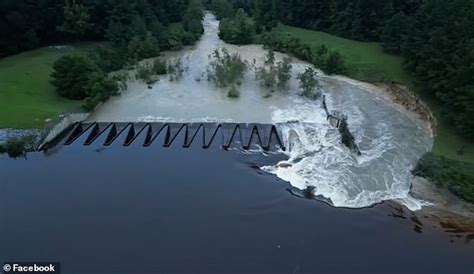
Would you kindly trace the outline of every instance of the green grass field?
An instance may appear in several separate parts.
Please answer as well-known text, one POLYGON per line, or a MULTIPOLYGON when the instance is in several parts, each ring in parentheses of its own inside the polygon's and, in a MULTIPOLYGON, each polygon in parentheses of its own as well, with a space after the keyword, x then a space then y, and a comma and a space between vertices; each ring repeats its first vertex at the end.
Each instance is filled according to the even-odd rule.
POLYGON ((391 80, 403 83, 411 83, 410 78, 406 72, 402 69, 403 61, 401 57, 384 53, 380 44, 371 42, 362 42, 341 38, 324 32, 308 30, 284 25, 279 25, 278 30, 288 33, 315 48, 323 44, 340 52, 345 58, 347 64, 349 75, 352 78, 367 81, 389 81, 391 80))
MULTIPOLYGON (((341 38, 327 33, 282 25, 279 25, 278 29, 300 39, 304 42, 315 48, 323 44, 332 49, 338 50, 345 58, 349 73, 349 77, 360 80, 369 82, 384 81, 395 81, 403 84, 417 91, 416 86, 409 75, 403 68, 403 58, 385 53, 380 44, 371 42, 362 42, 341 38)), ((441 118, 439 102, 434 101, 432 95, 419 94, 428 103, 438 119, 437 137, 436 137, 433 151, 437 154, 460 161, 474 163, 474 147, 473 143, 459 136, 455 131, 453 126, 447 121, 441 118)))
POLYGON ((80 108, 81 102, 67 100, 59 97, 55 92, 54 88, 49 82, 53 63, 59 58, 65 55, 76 53, 84 53, 96 44, 80 44, 72 47, 59 49, 49 48, 43 48, 0 59, 0 128, 40 128, 44 126, 46 119, 54 117, 64 111, 76 109, 80 108))

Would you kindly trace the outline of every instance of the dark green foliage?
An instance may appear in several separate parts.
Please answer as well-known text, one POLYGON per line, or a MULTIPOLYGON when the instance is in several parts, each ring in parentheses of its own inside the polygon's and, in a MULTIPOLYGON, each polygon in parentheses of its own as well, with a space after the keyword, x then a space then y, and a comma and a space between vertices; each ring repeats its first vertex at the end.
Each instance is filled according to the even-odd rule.
POLYGON ((284 89, 291 78, 291 68, 292 70, 291 62, 291 58, 284 58, 282 61, 276 62, 274 50, 268 50, 265 61, 263 66, 256 69, 256 79, 261 81, 262 85, 268 88, 273 88, 277 87, 281 89, 284 89))
POLYGON ((252 19, 247 15, 243 9, 239 9, 233 18, 226 18, 221 21, 219 28, 219 37, 228 43, 237 44, 248 44, 252 43, 254 35, 254 24, 252 19))
POLYGON ((25 140, 18 138, 12 138, 7 141, 5 145, 0 145, 0 154, 7 153, 9 157, 16 158, 24 155, 25 153, 27 144, 25 140))
POLYGON ((270 31, 278 25, 279 16, 278 5, 277 0, 253 0, 253 16, 255 23, 257 33, 266 32, 270 31))
POLYGON ((63 9, 64 21, 62 25, 58 26, 58 30, 63 32, 72 34, 77 39, 83 37, 87 30, 92 24, 88 21, 90 21, 90 15, 87 7, 75 1, 68 0, 65 4, 63 9))
POLYGON ((309 45, 305 44, 299 39, 291 37, 289 35, 276 31, 272 31, 262 35, 262 43, 268 48, 269 48, 286 53, 290 53, 298 58, 312 63, 322 69, 327 74, 339 74, 343 75, 347 73, 347 70, 343 56, 337 51, 328 49, 325 45, 321 46, 314 51, 313 51, 309 45))
POLYGON ((302 90, 302 96, 312 99, 316 99, 318 95, 318 93, 316 89, 317 88, 319 84, 317 79, 316 78, 317 75, 315 70, 313 68, 309 67, 307 68, 306 68, 304 73, 299 74, 297 77, 300 82, 300 87, 302 90))
POLYGON ((401 11, 396 14, 389 20, 387 22, 381 34, 380 38, 385 51, 392 53, 399 54, 402 50, 402 46, 408 34, 410 26, 411 19, 402 11, 401 11))
POLYGON ((228 93, 228 97, 231 98, 239 98, 240 96, 240 92, 235 85, 232 85, 228 93))
POLYGON ((421 176, 429 179, 435 183, 440 187, 445 187, 458 196, 469 202, 474 203, 474 165, 466 163, 463 163, 438 156, 432 153, 428 153, 420 160, 416 168, 414 169, 413 174, 421 176))
POLYGON ((87 97, 87 89, 90 78, 93 73, 97 73, 101 70, 96 66, 92 60, 84 56, 78 55, 72 55, 63 57, 56 61, 53 66, 53 72, 50 76, 53 78, 51 82, 53 86, 55 86, 57 91, 60 96, 70 99, 81 100, 87 97))
POLYGON ((53 66, 54 71, 50 76, 54 79, 50 82, 56 87, 58 94, 66 98, 71 99, 80 100, 84 99, 84 104, 85 108, 91 110, 100 102, 107 100, 110 96, 115 94, 118 92, 119 88, 117 81, 110 78, 89 58, 81 55, 72 55, 60 58, 53 66))
POLYGON ((91 76, 87 89, 87 98, 85 98, 83 105, 85 109, 89 110, 93 110, 99 103, 108 100, 112 95, 116 95, 119 89, 119 87, 116 79, 111 78, 102 73, 96 73, 91 76))
POLYGON ((265 47, 278 51, 286 53, 289 53, 302 60, 312 62, 313 58, 313 53, 311 48, 307 45, 301 42, 301 40, 290 36, 286 34, 276 31, 272 31, 266 33, 262 35, 261 41, 265 47))
POLYGON ((158 56, 160 51, 159 50, 159 46, 158 41, 150 32, 146 32, 145 36, 141 38, 140 36, 134 36, 127 46, 127 56, 129 60, 134 61, 158 56))
POLYGON ((339 52, 330 50, 324 57, 323 55, 323 61, 321 65, 321 69, 327 74, 331 75, 334 74, 338 74, 343 75, 347 73, 347 69, 343 57, 339 52))
POLYGON ((90 58, 99 66, 102 71, 107 72, 117 71, 123 68, 128 61, 127 56, 125 50, 119 48, 107 47, 99 47, 90 53, 90 58))
POLYGON ((220 21, 221 20, 226 18, 230 18, 234 16, 234 9, 233 5, 228 1, 230 0, 213 0, 210 7, 220 21))
POLYGON ((85 41, 106 39, 113 42, 116 46, 125 47, 136 35, 142 42, 148 30, 158 40, 162 50, 167 49, 168 26, 170 22, 182 22, 187 34, 181 37, 188 40, 180 43, 188 44, 197 40, 202 32, 202 8, 199 0, 163 0, 159 1, 145 0, 136 1, 124 0, 93 1, 89 0, 43 0, 39 1, 1 0, 0 5, 0 57, 47 44, 56 43, 66 43, 70 41, 84 40, 85 41))
POLYGON ((156 59, 153 63, 152 70, 154 74, 158 75, 162 75, 167 73, 167 66, 166 62, 165 62, 160 59, 156 59))
POLYGON ((291 62, 291 58, 284 58, 283 61, 278 62, 277 67, 277 76, 278 82, 277 86, 281 89, 285 88, 287 86, 288 82, 291 78, 291 73, 292 67, 291 62))
POLYGON ((224 48, 222 49, 216 49, 213 54, 213 59, 210 63, 210 69, 208 69, 208 73, 210 80, 212 80, 220 87, 224 88, 237 83, 241 79, 245 72, 247 68, 247 64, 241 58, 237 53, 232 55, 224 48))
POLYGON ((189 0, 189 4, 187 8, 183 17, 183 27, 185 31, 189 32, 197 37, 199 37, 204 31, 204 29, 202 23, 203 13, 203 9, 202 4, 200 0, 189 0))
POLYGON ((281 20, 285 23, 290 25, 330 32, 337 35, 358 40, 379 40, 381 34, 388 20, 392 18, 397 12, 402 12, 408 16, 412 15, 417 9, 421 1, 419 0, 389 0, 385 1, 371 0, 358 1, 346 0, 301 0, 297 1, 280 1, 281 20))
POLYGON ((462 135, 472 140, 474 139, 474 65, 474 30, 473 26, 474 18, 474 2, 465 0, 444 1, 436 0, 424 1, 414 18, 409 33, 403 48, 403 53, 406 58, 408 67, 414 74, 426 93, 438 98, 443 103, 444 116, 450 120, 462 135))
POLYGON ((136 77, 137 80, 141 80, 146 83, 151 82, 152 80, 153 75, 154 75, 152 67, 148 64, 145 64, 138 67, 136 77))

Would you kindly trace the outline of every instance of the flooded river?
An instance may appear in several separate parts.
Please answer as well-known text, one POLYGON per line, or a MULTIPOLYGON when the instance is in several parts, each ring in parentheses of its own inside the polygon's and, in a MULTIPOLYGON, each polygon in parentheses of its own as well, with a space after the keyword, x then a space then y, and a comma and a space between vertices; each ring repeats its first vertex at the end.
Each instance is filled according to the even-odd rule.
MULTIPOLYGON (((316 194, 329 198, 334 206, 357 208, 369 206, 385 200, 397 200, 412 209, 419 209, 423 203, 410 197, 409 192, 412 168, 423 154, 431 149, 433 142, 429 132, 407 113, 399 109, 368 85, 342 77, 329 77, 320 73, 318 79, 327 98, 329 109, 345 113, 348 117, 349 126, 362 153, 359 157, 342 145, 339 131, 329 124, 320 101, 311 101, 300 96, 299 84, 296 75, 302 72, 309 64, 293 58, 292 78, 287 92, 274 92, 270 98, 264 98, 268 93, 255 78, 255 71, 249 70, 245 75, 239 88, 241 95, 238 99, 227 98, 227 90, 221 90, 205 79, 210 57, 214 49, 225 47, 232 53, 238 53, 249 63, 261 64, 264 60, 266 51, 259 45, 241 46, 228 45, 218 38, 219 21, 211 14, 206 14, 204 21, 205 33, 196 46, 179 52, 165 53, 167 60, 181 60, 184 70, 183 77, 178 81, 171 81, 165 75, 149 89, 144 83, 133 81, 128 84, 128 89, 120 96, 112 98, 91 115, 89 121, 118 122, 156 121, 191 122, 210 122, 275 123, 282 131, 288 148, 286 160, 281 163, 268 166, 262 165, 262 169, 273 174, 301 189, 315 185, 316 194)), ((283 58, 285 54, 277 54, 277 59, 283 58)))

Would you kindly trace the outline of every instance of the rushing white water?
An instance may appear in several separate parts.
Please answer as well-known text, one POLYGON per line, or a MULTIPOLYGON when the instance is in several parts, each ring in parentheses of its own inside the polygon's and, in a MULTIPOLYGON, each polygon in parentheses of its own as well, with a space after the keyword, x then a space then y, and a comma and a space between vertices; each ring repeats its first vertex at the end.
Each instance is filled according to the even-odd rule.
MULTIPOLYGON (((226 90, 219 89, 211 82, 201 79, 207 69, 210 55, 215 48, 226 47, 231 53, 236 52, 244 59, 251 63, 262 64, 266 53, 261 46, 253 45, 240 47, 226 44, 218 38, 218 22, 212 14, 207 14, 204 19, 205 33, 196 47, 173 53, 167 53, 166 58, 173 59, 181 58, 185 71, 182 80, 171 82, 165 75, 149 90, 145 84, 131 81, 126 92, 109 100, 88 119, 94 121, 114 121, 119 122, 152 121, 195 122, 204 121, 231 122, 276 123, 281 127, 288 150, 289 159, 286 164, 262 168, 302 189, 311 185, 316 187, 316 193, 330 199, 335 206, 357 208, 392 199, 401 201, 412 209, 419 209, 422 204, 409 196, 411 171, 417 160, 432 147, 432 140, 429 133, 407 113, 396 107, 368 85, 345 78, 326 76, 320 73, 319 81, 328 100, 328 109, 340 111, 348 115, 349 126, 363 155, 357 157, 343 145, 338 130, 329 124, 320 101, 312 101, 301 97, 296 76, 310 64, 293 59, 293 75, 287 92, 274 92, 270 98, 263 98, 269 92, 262 88, 253 71, 246 72, 240 87, 241 97, 237 99, 228 99, 226 90)), ((284 58, 284 54, 277 54, 277 59, 284 58)))

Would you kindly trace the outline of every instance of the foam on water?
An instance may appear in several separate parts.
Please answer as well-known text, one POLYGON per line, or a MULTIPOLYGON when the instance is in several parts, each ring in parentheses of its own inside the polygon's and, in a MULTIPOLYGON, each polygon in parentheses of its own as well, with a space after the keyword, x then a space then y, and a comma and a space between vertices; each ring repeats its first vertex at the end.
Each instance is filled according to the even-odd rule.
MULTIPOLYGON (((195 80, 206 73, 210 55, 215 48, 224 46, 232 53, 237 53, 250 63, 262 64, 266 51, 259 45, 241 46, 228 45, 218 38, 218 22, 213 15, 207 14, 204 21, 205 33, 196 47, 173 53, 166 53, 167 57, 173 59, 180 58, 185 70, 183 78, 173 82, 164 75, 150 90, 144 83, 130 82, 126 92, 109 100, 88 119, 92 121, 117 122, 225 122, 248 123, 273 123, 280 126, 287 149, 288 160, 285 165, 266 166, 261 169, 274 174, 301 189, 314 185, 317 194, 329 198, 335 206, 356 208, 368 206, 386 200, 396 200, 415 210, 424 204, 409 196, 411 170, 422 155, 431 149, 432 139, 427 131, 409 115, 395 106, 381 95, 372 91, 370 85, 342 77, 330 77, 320 74, 318 79, 327 98, 328 108, 348 115, 349 128, 353 133, 362 155, 356 156, 342 144, 338 130, 329 124, 320 101, 312 101, 299 96, 299 85, 296 75, 308 67, 308 63, 293 59, 293 75, 286 92, 273 92, 271 98, 264 98, 263 94, 268 94, 255 79, 255 74, 252 70, 245 74, 240 87, 241 97, 233 100, 226 96, 226 90, 219 89, 212 82, 195 80)), ((276 58, 280 60, 286 55, 277 53, 276 58)))

